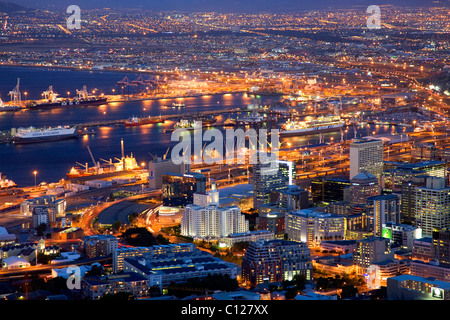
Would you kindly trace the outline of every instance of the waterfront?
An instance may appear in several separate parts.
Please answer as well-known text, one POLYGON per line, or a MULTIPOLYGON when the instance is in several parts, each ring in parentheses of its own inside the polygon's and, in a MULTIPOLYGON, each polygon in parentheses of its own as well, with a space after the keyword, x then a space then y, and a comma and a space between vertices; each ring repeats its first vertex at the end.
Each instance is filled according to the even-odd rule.
MULTIPOLYGON (((121 155, 121 139, 124 139, 125 155, 133 154, 139 163, 146 162, 151 159, 150 153, 162 157, 170 146, 174 146, 177 142, 171 142, 171 133, 164 130, 173 127, 174 121, 167 121, 163 124, 151 124, 135 127, 113 126, 102 126, 96 129, 96 134, 84 136, 78 139, 26 145, 0 144, 0 171, 21 186, 32 185, 34 181, 33 170, 38 172, 37 179, 38 183, 44 181, 48 183, 59 181, 78 162, 93 165, 87 147, 91 149, 96 161, 113 159, 121 155)), ((36 110, 23 110, 19 112, 8 112, 0 113, 0 131, 6 131, 14 128, 34 126, 43 127, 84 123, 94 121, 127 119, 132 116, 142 117, 175 114, 182 112, 201 112, 233 107, 244 107, 253 102, 244 92, 234 94, 212 95, 179 99, 168 99, 120 102, 114 102, 99 106, 86 106, 66 109, 36 110), (183 109, 170 108, 173 101, 181 101, 187 106, 183 109)), ((95 71, 70 71, 59 69, 29 68, 23 67, 0 67, 0 92, 3 98, 13 87, 17 78, 21 78, 21 88, 32 97, 36 97, 51 84, 59 93, 81 88, 85 83, 88 87, 94 87, 109 93, 115 86, 115 82, 124 77, 123 73, 95 71)), ((319 143, 321 137, 316 134, 308 136, 286 138, 293 147, 319 143)), ((370 135, 374 132, 379 133, 387 133, 396 129, 392 126, 379 126, 358 126, 358 136, 370 135)), ((324 133, 324 142, 340 141, 341 136, 340 132, 324 133)), ((283 97, 261 97, 261 104, 273 104, 283 97)), ((349 128, 343 137, 347 140, 354 137, 353 128, 349 128)), ((218 123, 223 122, 227 116, 218 116, 218 123)), ((137 74, 129 74, 130 78, 137 77, 137 74)))

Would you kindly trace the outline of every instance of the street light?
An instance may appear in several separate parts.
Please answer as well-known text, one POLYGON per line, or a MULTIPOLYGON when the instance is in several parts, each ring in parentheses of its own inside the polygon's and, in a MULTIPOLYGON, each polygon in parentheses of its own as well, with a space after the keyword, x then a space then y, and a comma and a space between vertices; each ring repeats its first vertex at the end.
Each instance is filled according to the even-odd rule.
POLYGON ((33 172, 34 176, 35 184, 35 189, 37 186, 36 177, 37 175, 37 171, 35 171, 33 172))

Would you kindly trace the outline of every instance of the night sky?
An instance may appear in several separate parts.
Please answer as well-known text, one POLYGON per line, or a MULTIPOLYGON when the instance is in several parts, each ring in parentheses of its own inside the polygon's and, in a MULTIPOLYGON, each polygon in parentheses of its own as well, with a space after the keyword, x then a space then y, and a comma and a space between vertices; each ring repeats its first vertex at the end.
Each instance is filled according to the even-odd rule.
POLYGON ((378 5, 385 5, 389 4, 403 6, 450 6, 450 0, 125 0, 51 0, 11 0, 7 2, 15 3, 26 7, 42 9, 67 7, 69 5, 75 4, 83 8, 106 8, 141 7, 147 9, 175 11, 207 11, 230 12, 242 12, 246 13, 263 11, 278 12, 318 9, 361 6, 378 5))

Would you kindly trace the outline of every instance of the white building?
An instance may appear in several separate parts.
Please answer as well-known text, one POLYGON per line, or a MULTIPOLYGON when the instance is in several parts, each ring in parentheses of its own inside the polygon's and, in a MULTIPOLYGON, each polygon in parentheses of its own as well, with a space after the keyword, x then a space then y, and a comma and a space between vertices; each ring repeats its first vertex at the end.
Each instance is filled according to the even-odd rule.
POLYGON ((345 227, 344 216, 334 214, 315 211, 312 209, 305 209, 292 212, 286 213, 285 228, 286 232, 290 240, 305 242, 309 245, 314 242, 319 243, 324 240, 340 240, 344 239, 345 227))
POLYGON ((383 171, 383 143, 381 140, 377 140, 355 139, 350 145, 350 179, 352 178, 361 172, 366 171, 374 175, 378 178, 379 180, 383 171))
POLYGON ((213 187, 212 191, 206 194, 194 194, 194 204, 187 205, 181 219, 181 234, 185 236, 201 239, 222 238, 235 233, 242 233, 249 230, 249 224, 245 217, 238 206, 219 207, 219 192, 213 187))

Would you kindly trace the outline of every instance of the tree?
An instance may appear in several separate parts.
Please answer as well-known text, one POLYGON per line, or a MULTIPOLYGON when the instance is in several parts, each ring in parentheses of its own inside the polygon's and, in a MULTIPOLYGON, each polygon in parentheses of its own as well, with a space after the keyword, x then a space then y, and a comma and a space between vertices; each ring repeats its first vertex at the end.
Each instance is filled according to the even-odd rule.
POLYGON ((116 231, 120 230, 121 225, 122 227, 122 222, 120 221, 115 221, 112 225, 113 230, 118 230, 116 231))
POLYGON ((357 293, 358 295, 358 289, 352 285, 351 284, 347 284, 342 287, 342 289, 341 298, 343 299, 355 296, 357 293))

